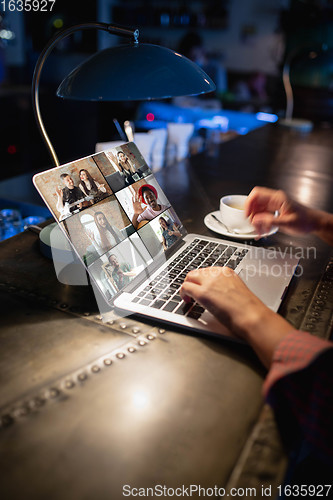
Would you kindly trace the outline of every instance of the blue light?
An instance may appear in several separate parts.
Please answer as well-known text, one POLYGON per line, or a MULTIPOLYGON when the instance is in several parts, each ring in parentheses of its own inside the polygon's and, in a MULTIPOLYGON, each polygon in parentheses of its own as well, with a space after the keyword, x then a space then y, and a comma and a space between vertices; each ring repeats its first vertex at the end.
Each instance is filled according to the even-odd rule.
POLYGON ((256 118, 260 121, 270 122, 273 123, 277 121, 278 120, 278 116, 274 114, 262 112, 258 112, 257 114, 256 112, 256 118))

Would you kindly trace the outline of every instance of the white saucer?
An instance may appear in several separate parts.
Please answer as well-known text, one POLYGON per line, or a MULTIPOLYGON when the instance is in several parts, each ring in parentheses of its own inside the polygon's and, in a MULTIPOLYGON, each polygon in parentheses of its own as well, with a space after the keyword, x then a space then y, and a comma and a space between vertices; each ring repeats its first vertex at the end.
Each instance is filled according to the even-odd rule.
MULTIPOLYGON (((249 240, 259 238, 259 234, 255 232, 247 233, 238 233, 230 232, 215 220, 212 216, 212 214, 219 218, 221 212, 215 211, 205 215, 204 222, 207 227, 213 231, 221 235, 230 237, 234 239, 245 240, 249 240)), ((278 230, 278 226, 273 226, 270 231, 260 236, 260 238, 266 237, 275 234, 278 230)))

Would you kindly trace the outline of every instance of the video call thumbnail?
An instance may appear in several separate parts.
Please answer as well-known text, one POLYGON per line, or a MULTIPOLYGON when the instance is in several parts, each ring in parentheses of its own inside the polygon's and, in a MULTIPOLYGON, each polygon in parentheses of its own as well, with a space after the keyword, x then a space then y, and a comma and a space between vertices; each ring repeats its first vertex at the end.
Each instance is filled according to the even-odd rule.
POLYGON ((181 223, 173 209, 166 210, 160 215, 138 230, 138 233, 145 245, 149 250, 153 257, 156 257, 164 252, 175 244, 182 235, 182 227, 181 223))
POLYGON ((134 143, 128 143, 108 151, 95 154, 93 158, 96 164, 105 177, 106 180, 113 192, 117 192, 134 183, 144 178, 152 173, 140 152, 134 143))
POLYGON ((121 204, 136 230, 139 229, 148 222, 158 216, 168 208, 170 204, 167 198, 153 175, 151 175, 146 178, 136 182, 136 183, 116 193, 117 198, 121 204))
POLYGON ((43 195, 46 202, 57 219, 61 221, 99 202, 113 193, 91 156, 82 159, 46 172, 42 175, 36 176, 35 181, 37 187, 43 195))
POLYGON ((118 201, 113 194, 112 196, 92 207, 85 209, 84 212, 76 214, 61 223, 66 231, 75 248, 87 266, 132 234, 136 231, 118 201))
POLYGON ((138 275, 153 260, 137 234, 133 235, 102 256, 89 267, 89 271, 93 277, 106 299, 108 301, 138 275))

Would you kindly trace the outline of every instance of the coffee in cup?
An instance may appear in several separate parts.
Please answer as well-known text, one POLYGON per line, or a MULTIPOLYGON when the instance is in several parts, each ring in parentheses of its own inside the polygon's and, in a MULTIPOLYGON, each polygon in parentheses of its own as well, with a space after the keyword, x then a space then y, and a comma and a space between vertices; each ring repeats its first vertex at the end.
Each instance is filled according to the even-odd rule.
POLYGON ((228 195, 220 198, 220 218, 223 223, 232 231, 246 234, 254 231, 254 228, 251 224, 249 218, 245 216, 244 208, 247 197, 246 195, 228 195))

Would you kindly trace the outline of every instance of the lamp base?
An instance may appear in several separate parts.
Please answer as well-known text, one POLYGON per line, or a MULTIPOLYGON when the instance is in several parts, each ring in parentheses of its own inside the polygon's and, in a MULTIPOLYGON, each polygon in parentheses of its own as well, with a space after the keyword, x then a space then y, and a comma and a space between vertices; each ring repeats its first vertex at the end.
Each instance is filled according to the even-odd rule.
POLYGON ((62 232, 57 223, 51 223, 40 231, 39 237, 40 243, 40 249, 44 256, 50 259, 52 259, 57 277, 60 282, 67 285, 88 285, 87 275, 83 265, 71 247, 65 236, 62 232))
POLYGON ((295 118, 283 118, 285 119, 280 119, 278 120, 278 124, 282 126, 306 133, 311 131, 313 127, 313 122, 312 122, 308 120, 295 118))

